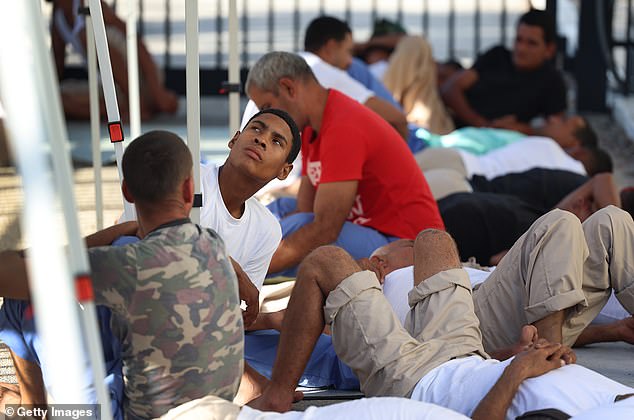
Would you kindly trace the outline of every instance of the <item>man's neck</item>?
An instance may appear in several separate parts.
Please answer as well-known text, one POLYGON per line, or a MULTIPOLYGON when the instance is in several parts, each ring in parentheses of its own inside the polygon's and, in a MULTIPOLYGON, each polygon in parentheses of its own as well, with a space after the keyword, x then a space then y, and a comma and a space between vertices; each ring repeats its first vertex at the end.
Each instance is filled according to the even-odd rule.
POLYGON ((314 131, 319 132, 321 128, 323 118, 329 94, 329 90, 320 85, 316 82, 311 82, 307 84, 306 93, 306 98, 311 102, 304 102, 307 103, 311 103, 307 110, 308 121, 308 125, 313 128, 314 131))
POLYGON ((225 161, 225 164, 219 168, 218 181, 220 192, 224 205, 232 216, 238 220, 244 214, 245 202, 264 186, 266 183, 247 177, 229 163, 225 161))
POLYGON ((176 200, 169 200, 159 205, 154 205, 149 208, 145 206, 137 204, 136 207, 138 221, 141 237, 144 237, 154 230, 163 225, 177 220, 184 219, 189 217, 189 212, 183 203, 176 202, 176 200))

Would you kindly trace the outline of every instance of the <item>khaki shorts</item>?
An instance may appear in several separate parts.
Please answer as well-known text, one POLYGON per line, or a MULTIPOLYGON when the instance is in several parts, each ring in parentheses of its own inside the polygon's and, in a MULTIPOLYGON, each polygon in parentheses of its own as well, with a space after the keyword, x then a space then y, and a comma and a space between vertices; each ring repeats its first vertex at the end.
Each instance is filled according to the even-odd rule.
POLYGON ((405 324, 411 327, 410 333, 402 326, 382 292, 381 287, 374 273, 367 271, 356 273, 345 279, 328 296, 324 309, 325 321, 331 325, 335 351, 341 360, 353 369, 360 381, 362 391, 368 396, 394 396, 409 397, 413 389, 421 378, 432 369, 454 358, 477 353, 487 357, 482 348, 477 319, 474 314, 469 280, 463 269, 456 269, 442 272, 424 281, 410 293, 409 300, 413 307, 405 324))

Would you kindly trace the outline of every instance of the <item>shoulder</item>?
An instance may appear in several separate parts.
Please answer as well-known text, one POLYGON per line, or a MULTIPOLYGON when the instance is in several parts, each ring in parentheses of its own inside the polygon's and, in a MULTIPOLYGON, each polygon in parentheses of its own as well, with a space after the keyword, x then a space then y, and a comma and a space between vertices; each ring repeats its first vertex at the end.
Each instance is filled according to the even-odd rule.
POLYGON ((505 47, 500 45, 493 47, 485 52, 479 56, 473 66, 476 71, 480 71, 484 68, 501 64, 502 63, 511 63, 511 52, 505 47))

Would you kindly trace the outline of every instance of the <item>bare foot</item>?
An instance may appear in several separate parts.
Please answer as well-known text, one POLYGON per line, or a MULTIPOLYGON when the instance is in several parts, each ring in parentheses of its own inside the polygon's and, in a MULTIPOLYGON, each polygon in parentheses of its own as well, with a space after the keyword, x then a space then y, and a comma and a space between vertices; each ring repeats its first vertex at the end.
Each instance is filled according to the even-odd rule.
POLYGON ((537 342, 538 338, 537 328, 532 325, 524 325, 522 328, 518 342, 508 347, 492 351, 491 355, 494 359, 501 360, 505 360, 521 352, 526 350, 537 342))
POLYGON ((234 399, 233 402, 238 405, 244 405, 262 395, 263 390, 268 386, 269 380, 258 372, 245 362, 245 367, 237 394, 234 399))
POLYGON ((248 404, 251 407, 263 411, 273 411, 283 413, 291 410, 292 407, 292 403, 302 400, 304 396, 302 392, 298 391, 294 391, 290 397, 290 399, 286 392, 282 392, 271 383, 269 385, 264 391, 261 396, 255 399, 248 404))

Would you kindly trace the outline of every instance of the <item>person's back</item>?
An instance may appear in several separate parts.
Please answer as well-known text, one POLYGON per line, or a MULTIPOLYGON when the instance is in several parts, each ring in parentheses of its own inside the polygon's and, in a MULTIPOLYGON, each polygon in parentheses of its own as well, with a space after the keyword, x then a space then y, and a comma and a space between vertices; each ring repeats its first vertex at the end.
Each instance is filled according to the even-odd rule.
POLYGON ((359 181, 356 199, 347 221, 371 227, 389 235, 405 238, 414 237, 418 231, 427 227, 443 227, 437 208, 430 191, 407 146, 387 123, 356 102, 335 90, 330 90, 326 107, 323 114, 321 130, 316 138, 312 139, 312 131, 309 127, 303 132, 304 167, 312 184, 316 187, 321 183, 335 182, 353 178, 359 181))
POLYGON ((222 240, 216 233, 193 224, 188 218, 193 202, 194 191, 191 154, 180 138, 169 132, 154 131, 143 135, 128 145, 122 160, 123 181, 122 188, 125 199, 135 204, 141 241, 119 247, 90 248, 89 255, 96 302, 110 308, 113 314, 113 328, 121 343, 125 378, 126 418, 155 418, 184 402, 210 394, 232 400, 237 390, 243 366, 243 324, 239 302, 237 280, 222 240))
POLYGON ((170 408, 195 398, 213 394, 231 400, 237 390, 242 367, 243 347, 242 319, 239 307, 237 284, 221 239, 213 231, 201 228, 183 219, 153 231, 141 241, 118 248, 94 248, 90 250, 90 262, 94 279, 100 285, 96 289, 96 301, 107 306, 112 310, 116 321, 113 326, 122 340, 125 378, 126 412, 128 417, 155 417, 164 413, 170 408))

